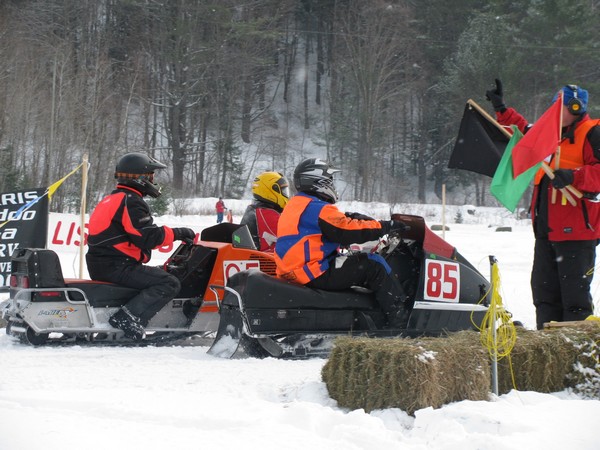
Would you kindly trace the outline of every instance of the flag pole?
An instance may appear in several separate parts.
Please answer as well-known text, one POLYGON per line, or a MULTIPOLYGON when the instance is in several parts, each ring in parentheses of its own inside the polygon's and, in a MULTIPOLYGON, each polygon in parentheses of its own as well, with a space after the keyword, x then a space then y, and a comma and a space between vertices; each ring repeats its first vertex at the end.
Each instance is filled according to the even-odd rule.
POLYGON ((506 128, 499 124, 497 120, 492 116, 488 113, 480 106, 474 101, 472 99, 468 99, 467 102, 469 105, 475 109, 483 116, 500 130, 504 135, 510 139, 512 135, 506 128))
MULTIPOLYGON (((575 188, 569 185, 572 189, 562 188, 560 190, 564 197, 572 206, 576 206, 576 202, 574 198, 570 195, 569 190, 573 191, 574 190, 573 194, 577 196, 578 198, 582 198, 582 193, 575 188)), ((548 164, 543 160, 541 167, 549 178, 551 180, 555 178, 554 172, 548 164)), ((553 194, 555 194, 556 190, 557 189, 553 188, 553 194)), ((555 202, 555 195, 552 201, 555 202)))
MULTIPOLYGON (((583 198, 583 193, 573 186, 574 185, 568 184, 564 189, 575 195, 579 199, 583 198)), ((548 164, 544 161, 542 163, 542 168, 551 180, 555 178, 554 172, 548 164)), ((561 189, 561 193, 562 191, 563 189, 561 189)))
MULTIPOLYGON (((564 104, 563 94, 564 96, 563 90, 561 89, 557 100, 560 101, 561 106, 560 110, 559 119, 559 140, 562 136, 562 131, 563 109, 562 105, 564 104)), ((560 145, 560 140, 555 154, 554 163, 554 168, 556 171, 559 167, 561 146, 560 145)), ((553 186, 552 191, 552 204, 556 204, 556 190, 553 186)), ((568 199, 565 195, 563 191, 563 196, 568 199)))
POLYGON ((83 278, 85 250, 85 224, 86 202, 87 179, 88 171, 88 155, 84 154, 83 158, 82 169, 81 199, 80 216, 80 240, 79 251, 80 255, 79 262, 79 278, 83 278))

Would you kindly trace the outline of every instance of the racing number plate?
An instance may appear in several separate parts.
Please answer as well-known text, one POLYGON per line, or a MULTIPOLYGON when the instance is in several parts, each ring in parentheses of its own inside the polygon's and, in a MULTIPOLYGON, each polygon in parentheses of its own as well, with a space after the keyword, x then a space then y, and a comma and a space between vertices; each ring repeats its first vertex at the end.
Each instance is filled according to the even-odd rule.
POLYGON ((425 266, 424 295, 424 300, 427 300, 458 303, 460 298, 460 267, 458 263, 450 261, 444 261, 429 259, 425 259, 425 266))
POLYGON ((256 269, 260 269, 260 262, 256 260, 229 260, 223 262, 223 268, 224 282, 226 283, 229 278, 236 273, 246 270, 255 268, 256 269))

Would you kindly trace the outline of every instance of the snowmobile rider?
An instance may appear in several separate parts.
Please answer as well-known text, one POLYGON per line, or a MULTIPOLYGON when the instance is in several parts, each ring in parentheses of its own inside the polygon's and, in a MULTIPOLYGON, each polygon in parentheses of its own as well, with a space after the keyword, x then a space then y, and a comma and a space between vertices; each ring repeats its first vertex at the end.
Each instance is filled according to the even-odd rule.
POLYGON ((263 172, 254 179, 252 186, 253 202, 246 209, 240 223, 247 226, 249 230, 257 249, 268 252, 274 252, 275 244, 277 237, 277 226, 281 213, 289 200, 289 184, 284 175, 278 172, 263 172))
POLYGON ((297 194, 291 198, 280 217, 275 250, 276 271, 278 276, 286 280, 319 289, 336 291, 362 285, 374 291, 376 299, 386 316, 387 326, 394 328, 405 327, 408 313, 405 309, 406 296, 400 282, 380 255, 367 253, 339 254, 340 246, 373 241, 392 231, 404 229, 405 225, 398 221, 379 221, 357 213, 343 213, 334 205, 339 198, 334 186, 333 175, 340 170, 332 168, 328 162, 317 158, 309 158, 301 162, 295 169, 293 179, 297 194))
POLYGON ((139 290, 139 293, 117 312, 109 318, 110 325, 123 331, 126 337, 136 340, 144 339, 144 328, 152 317, 179 292, 180 282, 176 277, 159 268, 143 265, 151 259, 151 250, 162 246, 169 245, 178 240, 193 241, 196 233, 190 228, 173 228, 155 225, 148 205, 142 197, 147 196, 155 198, 160 197, 160 188, 153 182, 155 170, 167 168, 164 164, 142 153, 129 153, 118 159, 115 175, 117 182, 116 189, 97 205, 90 217, 88 243, 89 249, 86 255, 86 260, 89 273, 92 279, 114 283, 139 290))
MULTIPOLYGON (((595 199, 600 190, 600 120, 591 118, 587 113, 588 92, 575 84, 563 86, 562 136, 560 144, 560 159, 552 181, 541 168, 534 178, 534 188, 530 211, 535 239, 534 256, 531 278, 532 297, 536 312, 537 329, 542 329, 545 323, 553 321, 581 321, 593 314, 593 304, 590 288, 594 272, 596 249, 600 235, 600 204, 595 199), (561 189, 571 185, 585 194, 582 199, 576 199, 576 206, 563 202, 560 194, 554 203, 551 198, 553 189, 561 189)), ((513 109, 505 107, 501 80, 496 79, 496 87, 487 91, 485 96, 492 102, 498 122, 503 125, 516 125, 524 133, 531 126, 523 116, 513 109)), ((556 168, 555 153, 547 163, 556 168)), ((560 98, 557 92, 552 102, 560 98)))

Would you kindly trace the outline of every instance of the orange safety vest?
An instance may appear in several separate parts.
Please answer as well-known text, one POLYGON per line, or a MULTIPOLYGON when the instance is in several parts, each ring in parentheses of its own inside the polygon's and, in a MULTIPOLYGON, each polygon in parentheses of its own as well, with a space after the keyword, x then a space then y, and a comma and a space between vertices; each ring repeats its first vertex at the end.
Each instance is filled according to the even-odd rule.
POLYGON ((374 240, 382 236, 383 232, 381 224, 378 220, 357 220, 349 218, 334 205, 301 192, 290 199, 282 213, 277 226, 277 241, 275 247, 275 260, 277 267, 277 276, 301 284, 305 284, 318 277, 328 270, 331 258, 335 257, 340 246, 352 243, 360 243, 374 240), (321 228, 321 222, 329 229, 330 239, 325 236, 321 228))
MULTIPOLYGON (((574 134, 573 144, 569 139, 563 140, 560 145, 560 158, 558 168, 565 169, 578 169, 584 165, 583 154, 583 144, 587 135, 591 128, 599 124, 600 124, 600 120, 587 120, 577 125, 574 134)), ((545 173, 543 169, 539 169, 534 178, 534 184, 538 186, 545 173)), ((554 160, 555 154, 553 154, 551 161, 554 160)))

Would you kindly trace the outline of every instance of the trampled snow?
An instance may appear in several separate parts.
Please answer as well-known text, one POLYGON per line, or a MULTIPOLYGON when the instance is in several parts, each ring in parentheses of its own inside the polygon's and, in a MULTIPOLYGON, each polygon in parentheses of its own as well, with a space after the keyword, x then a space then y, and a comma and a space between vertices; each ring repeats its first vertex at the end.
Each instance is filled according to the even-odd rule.
MULTIPOLYGON (((2 332, 0 336, 0 450, 129 449, 300 449, 461 449, 503 450, 508 449, 600 449, 597 423, 600 412, 600 400, 585 400, 567 391, 551 394, 516 391, 485 401, 462 401, 436 409, 429 408, 418 410, 413 418, 398 409, 379 410, 368 414, 361 410, 350 411, 339 407, 329 396, 319 373, 326 360, 283 361, 272 359, 224 360, 207 355, 205 346, 169 347, 87 347, 83 346, 32 348, 20 344, 2 332)), ((530 223, 500 209, 465 207, 454 207, 447 210, 445 238, 488 278, 490 254, 497 258, 501 277, 501 289, 505 306, 530 329, 535 322, 529 285, 533 240, 530 223), (511 226, 511 232, 496 232, 497 226, 511 226)), ((199 231, 215 222, 213 216, 164 216, 156 221, 175 226, 190 226, 199 231)), ((393 211, 423 215, 430 226, 441 223, 440 205, 406 205, 393 211)), ((381 220, 389 216, 389 205, 341 203, 342 209, 368 213, 381 220)), ((74 276, 78 265, 76 253, 65 251, 60 254, 65 276, 74 276)), ((235 220, 240 218, 245 202, 229 201, 235 220)), ((598 305, 598 282, 596 278, 592 292, 598 305)), ((160 263, 164 255, 156 255, 153 263, 160 263)), ((398 380, 399 383, 418 383, 418 380, 398 380)))

